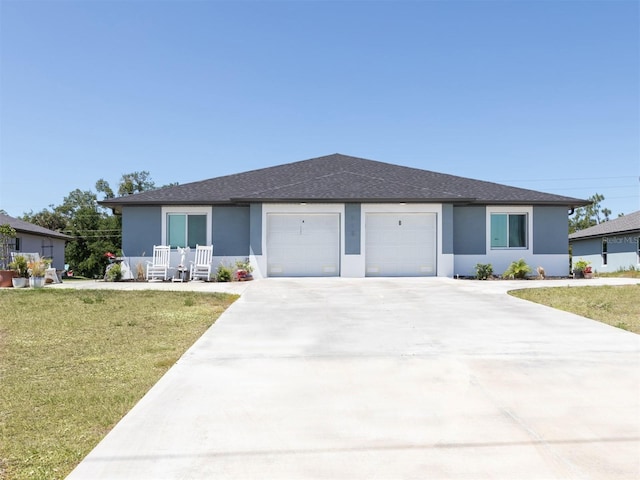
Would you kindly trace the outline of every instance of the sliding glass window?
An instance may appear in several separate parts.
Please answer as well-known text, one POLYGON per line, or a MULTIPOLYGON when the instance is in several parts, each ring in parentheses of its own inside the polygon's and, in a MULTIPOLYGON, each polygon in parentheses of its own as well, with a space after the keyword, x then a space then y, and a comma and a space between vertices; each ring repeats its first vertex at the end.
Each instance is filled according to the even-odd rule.
POLYGON ((522 249, 527 248, 527 214, 499 213, 491 213, 491 249, 498 249, 505 248, 522 249))
POLYGON ((207 216, 204 214, 171 213, 167 215, 167 243, 173 247, 187 247, 195 248, 196 244, 201 245, 207 245, 207 239, 206 231, 207 221, 207 216))

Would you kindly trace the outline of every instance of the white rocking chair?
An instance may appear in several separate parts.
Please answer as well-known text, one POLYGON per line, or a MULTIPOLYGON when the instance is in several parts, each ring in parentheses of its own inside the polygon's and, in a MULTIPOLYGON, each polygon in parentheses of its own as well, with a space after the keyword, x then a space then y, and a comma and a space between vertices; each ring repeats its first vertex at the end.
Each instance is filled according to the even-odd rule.
POLYGON ((213 246, 202 246, 196 245, 195 257, 194 261, 191 261, 190 274, 190 280, 202 279, 209 282, 211 274, 211 265, 213 253, 213 246))
POLYGON ((147 261, 146 278, 147 281, 156 280, 162 280, 166 281, 168 279, 168 275, 170 259, 170 246, 160 245, 154 245, 153 252, 153 261, 147 261))

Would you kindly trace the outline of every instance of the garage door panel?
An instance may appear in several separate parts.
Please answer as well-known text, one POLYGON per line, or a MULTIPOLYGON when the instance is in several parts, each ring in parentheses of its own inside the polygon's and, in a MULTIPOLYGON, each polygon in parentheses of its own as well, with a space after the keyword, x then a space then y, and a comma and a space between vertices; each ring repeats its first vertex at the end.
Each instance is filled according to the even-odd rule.
POLYGON ((365 247, 366 262, 365 275, 370 276, 427 276, 436 274, 436 213, 371 213, 366 216, 365 230, 366 234, 365 247))
POLYGON ((340 214, 267 214, 267 267, 269 276, 334 276, 339 275, 340 249, 340 214))

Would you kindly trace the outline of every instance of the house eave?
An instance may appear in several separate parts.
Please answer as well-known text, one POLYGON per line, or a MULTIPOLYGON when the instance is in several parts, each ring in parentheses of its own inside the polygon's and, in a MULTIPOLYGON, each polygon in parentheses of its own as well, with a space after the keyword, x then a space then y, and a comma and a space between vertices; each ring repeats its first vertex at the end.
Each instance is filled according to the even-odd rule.
POLYGON ((580 233, 580 231, 574 233, 569 236, 569 242, 574 241, 588 240, 593 239, 605 237, 614 237, 622 235, 626 236, 636 234, 640 235, 640 229, 636 228, 637 229, 628 229, 616 231, 605 232, 574 236, 580 233))
POLYGON ((315 197, 311 198, 307 197, 268 197, 263 198, 257 197, 235 197, 229 200, 233 203, 469 203, 474 199, 458 198, 454 199, 448 198, 416 198, 386 197, 377 198, 347 197, 321 198, 315 197))
POLYGON ((15 228, 16 233, 18 233, 36 236, 61 240, 68 241, 74 240, 75 237, 66 234, 60 233, 41 233, 41 232, 24 229, 19 228, 15 228))
POLYGON ((569 209, 585 205, 581 202, 548 201, 532 200, 500 200, 469 198, 438 198, 418 198, 384 197, 377 198, 367 197, 336 197, 332 198, 304 197, 234 197, 227 200, 217 199, 197 199, 166 201, 157 200, 128 202, 101 201, 97 202, 104 207, 112 209, 116 213, 121 213, 123 207, 179 205, 247 205, 253 203, 418 203, 466 205, 514 205, 561 206, 569 209))

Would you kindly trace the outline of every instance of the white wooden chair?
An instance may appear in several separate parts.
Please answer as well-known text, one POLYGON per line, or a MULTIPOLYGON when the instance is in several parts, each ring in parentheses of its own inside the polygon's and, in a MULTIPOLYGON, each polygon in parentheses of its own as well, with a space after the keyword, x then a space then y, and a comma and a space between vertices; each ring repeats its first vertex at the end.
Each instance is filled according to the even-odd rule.
POLYGON ((166 281, 168 279, 168 275, 170 260, 170 246, 162 245, 154 245, 153 252, 153 261, 147 261, 146 276, 146 281, 155 280, 162 280, 166 281))
POLYGON ((201 279, 207 281, 209 281, 211 273, 211 265, 213 253, 213 246, 202 246, 196 245, 195 257, 194 261, 191 261, 190 274, 190 279, 192 280, 201 279))

